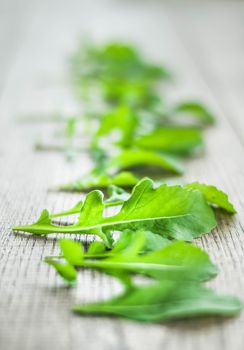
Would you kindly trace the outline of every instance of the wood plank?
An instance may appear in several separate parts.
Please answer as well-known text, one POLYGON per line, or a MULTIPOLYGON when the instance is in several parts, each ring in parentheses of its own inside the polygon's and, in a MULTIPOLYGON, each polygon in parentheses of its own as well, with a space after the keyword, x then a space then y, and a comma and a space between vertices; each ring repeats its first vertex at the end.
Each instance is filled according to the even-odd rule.
MULTIPOLYGON (((160 62, 168 62, 178 78, 176 87, 172 87, 171 99, 181 96, 198 97, 209 103, 218 116, 218 125, 206 132, 207 144, 206 154, 203 158, 194 160, 189 165, 185 180, 198 180, 215 184, 229 193, 240 214, 230 221, 221 216, 219 228, 199 242, 210 254, 220 267, 220 274, 212 284, 220 291, 237 294, 242 297, 244 288, 243 267, 243 200, 243 147, 235 131, 231 128, 222 99, 213 92, 213 83, 201 74, 202 65, 200 60, 193 61, 187 49, 188 35, 183 38, 174 30, 179 13, 170 3, 146 2, 141 5, 137 2, 129 2, 97 1, 96 6, 88 1, 73 0, 69 2, 57 0, 34 3, 23 46, 19 52, 0 103, 0 110, 3 117, 0 130, 1 149, 0 166, 1 199, 0 204, 1 219, 0 223, 2 252, 0 272, 1 276, 0 297, 1 310, 0 319, 1 344, 7 349, 78 349, 82 346, 88 349, 160 349, 164 347, 168 349, 201 350, 208 346, 209 350, 228 349, 241 350, 243 342, 242 328, 243 316, 230 320, 204 320, 161 325, 148 325, 106 318, 75 317, 69 310, 70 306, 78 300, 85 302, 107 297, 120 290, 116 282, 99 274, 86 271, 81 275, 78 288, 73 291, 62 287, 61 279, 41 261, 44 256, 57 252, 56 242, 49 238, 44 239, 11 234, 11 225, 33 221, 44 207, 54 210, 68 207, 77 200, 77 195, 47 193, 48 186, 70 180, 89 169, 89 160, 81 156, 75 163, 67 164, 62 155, 37 153, 32 151, 33 142, 42 133, 52 133, 52 126, 20 124, 16 123, 15 116, 27 112, 44 112, 60 110, 70 112, 74 108, 70 91, 67 87, 67 76, 64 71, 65 65, 64 57, 75 45, 79 33, 90 33, 95 40, 100 41, 118 37, 132 40, 141 45, 144 50, 160 62)), ((185 12, 197 5, 186 3, 185 12)), ((229 21, 237 21, 235 13, 230 14, 229 21)), ((203 8, 209 9, 209 2, 203 8)), ((222 5, 218 2, 220 10, 222 5)))
POLYGON ((28 7, 30 2, 29 0, 17 1, 9 1, 3 0, 0 4, 0 94, 1 94, 7 79, 8 74, 13 63, 15 59, 15 56, 18 50, 21 45, 26 25, 28 22, 28 7))

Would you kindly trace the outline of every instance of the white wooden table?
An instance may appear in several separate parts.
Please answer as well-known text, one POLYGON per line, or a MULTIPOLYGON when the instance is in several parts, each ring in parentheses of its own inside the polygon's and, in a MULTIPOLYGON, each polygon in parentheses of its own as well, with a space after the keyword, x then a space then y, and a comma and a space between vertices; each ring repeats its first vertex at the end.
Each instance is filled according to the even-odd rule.
POLYGON ((218 291, 232 293, 244 299, 244 237, 243 233, 244 181, 243 151, 244 131, 244 1, 139 1, 99 0, 95 1, 71 0, 0 0, 0 237, 1 241, 0 268, 0 350, 74 350, 78 349, 121 350, 143 349, 192 350, 244 350, 244 315, 231 319, 213 319, 152 325, 106 318, 76 317, 70 311, 70 306, 78 300, 85 302, 108 297, 119 288, 114 281, 96 273, 85 271, 80 278, 78 290, 70 290, 63 287, 60 278, 42 262, 43 256, 58 252, 54 239, 14 235, 11 231, 12 225, 34 221, 44 207, 54 210, 67 208, 77 200, 78 196, 73 194, 47 193, 47 187, 74 179, 84 173, 90 167, 89 160, 82 156, 69 165, 61 154, 33 152, 33 144, 40 134, 50 135, 53 125, 18 123, 17 118, 25 113, 46 113, 60 111, 70 113, 74 110, 71 91, 67 85, 67 66, 64 58, 75 48, 79 36, 89 36, 99 41, 120 38, 138 43, 148 55, 160 62, 166 62, 178 78, 171 90, 171 98, 182 97, 199 98, 207 103, 217 115, 217 125, 206 132, 206 156, 190 162, 184 180, 197 180, 213 184, 228 192, 238 211, 238 215, 231 219, 221 216, 218 228, 211 234, 204 236, 198 243, 204 247, 219 267, 221 273, 211 283, 218 291))

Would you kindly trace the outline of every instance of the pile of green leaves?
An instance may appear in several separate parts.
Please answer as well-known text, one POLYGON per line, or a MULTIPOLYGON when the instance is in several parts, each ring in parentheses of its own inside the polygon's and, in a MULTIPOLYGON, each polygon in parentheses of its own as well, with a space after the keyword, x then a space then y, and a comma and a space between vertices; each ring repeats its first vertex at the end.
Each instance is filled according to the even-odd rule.
POLYGON ((207 108, 196 101, 167 102, 165 89, 171 75, 167 69, 147 61, 134 47, 114 42, 105 45, 97 46, 86 45, 81 47, 71 59, 72 77, 77 96, 89 106, 85 115, 66 118, 64 133, 65 143, 60 149, 71 155, 77 138, 82 139, 82 146, 78 151, 86 150, 94 163, 93 169, 79 180, 59 186, 58 190, 67 191, 90 192, 70 209, 51 214, 45 208, 35 223, 14 227, 13 231, 21 231, 37 235, 84 235, 99 238, 88 244, 65 238, 59 239, 60 255, 44 258, 70 286, 75 286, 78 274, 84 269, 94 269, 120 281, 124 290, 120 295, 102 302, 74 306, 72 311, 82 314, 108 315, 150 322, 209 315, 228 316, 237 314, 242 308, 241 302, 233 296, 220 296, 203 284, 217 274, 217 268, 206 252, 192 244, 193 240, 211 232, 217 225, 215 210, 221 210, 226 214, 232 215, 236 212, 227 195, 216 187, 196 182, 183 185, 169 185, 165 183, 165 176, 182 174, 184 170, 182 160, 200 154, 204 149, 202 129, 215 121, 207 108), (164 96, 159 95, 159 86, 164 87, 164 96), (108 207, 113 207, 112 215, 106 211, 108 207), (77 131, 86 124, 82 135, 77 131))
POLYGON ((104 188, 104 178, 108 184, 117 185, 117 178, 123 176, 123 183, 119 184, 124 188, 132 188, 138 180, 146 176, 163 181, 170 175, 180 175, 185 171, 183 163, 184 159, 203 154, 204 146, 202 129, 214 123, 214 117, 204 105, 197 101, 177 101, 172 103, 167 100, 167 87, 171 77, 169 70, 163 66, 155 64, 145 57, 133 46, 118 42, 112 42, 107 44, 100 45, 82 44, 70 59, 70 68, 73 85, 82 107, 82 113, 57 119, 64 129, 59 135, 63 135, 63 144, 43 144, 39 142, 36 149, 41 150, 61 150, 70 159, 76 154, 87 153, 93 162, 93 166, 90 172, 81 178, 70 183, 58 186, 58 190, 83 192, 95 188, 104 188))
POLYGON ((94 167, 90 173, 78 180, 59 186, 59 190, 83 192, 95 187, 104 188, 104 177, 107 183, 117 185, 116 180, 122 174, 123 180, 122 187, 126 188, 134 186, 138 179, 149 175, 155 179, 163 179, 165 175, 173 174, 178 175, 185 171, 181 159, 203 153, 204 145, 202 134, 202 128, 214 123, 214 118, 207 108, 197 101, 180 101, 172 104, 166 101, 166 85, 172 76, 166 68, 149 62, 134 47, 120 43, 113 42, 100 46, 82 45, 72 57, 71 62, 71 69, 74 85, 83 104, 85 99, 93 105, 98 103, 93 101, 94 96, 98 96, 98 100, 103 101, 99 105, 99 112, 87 114, 87 121, 90 126, 90 130, 88 151, 94 162, 94 167), (158 92, 163 83, 164 93, 163 98, 158 92), (129 176, 124 176, 125 171, 129 176))
POLYGON ((77 271, 84 267, 91 268, 118 278, 123 284, 125 288, 121 295, 110 300, 93 304, 75 305, 72 310, 77 313, 84 314, 109 315, 123 317, 141 321, 155 322, 165 320, 211 315, 227 316, 234 315, 240 311, 241 303, 237 298, 230 296, 219 296, 211 290, 204 287, 202 282, 216 275, 217 270, 215 265, 210 260, 207 254, 199 248, 181 241, 175 242, 164 242, 161 249, 156 244, 153 251, 146 251, 148 247, 147 240, 151 241, 150 232, 144 231, 137 231, 132 234, 128 231, 124 231, 112 250, 106 251, 104 246, 97 242, 92 243, 86 253, 80 243, 65 239, 59 241, 62 255, 55 257, 46 257, 46 262, 55 268, 60 275, 69 283, 73 283, 77 277, 77 271), (146 276, 148 280, 146 284, 135 284, 132 277, 136 275, 146 276))
POLYGON ((100 46, 93 46, 89 44, 82 45, 72 58, 72 76, 76 87, 82 98, 86 95, 92 94, 96 85, 103 99, 110 103, 119 104, 124 104, 136 107, 152 107, 158 99, 155 89, 155 85, 161 80, 169 79, 170 75, 167 69, 161 66, 149 63, 138 53, 136 49, 131 46, 120 43, 113 42, 108 44, 100 46))
POLYGON ((218 269, 210 260, 206 252, 188 242, 209 232, 217 225, 213 208, 219 208, 230 214, 235 214, 235 209, 229 201, 227 195, 215 187, 197 183, 191 183, 184 186, 177 186, 161 185, 156 188, 151 179, 143 179, 134 188, 131 194, 118 187, 110 187, 110 197, 104 201, 102 192, 94 190, 87 195, 84 202, 80 201, 72 208, 59 213, 50 214, 45 209, 35 224, 14 227, 14 231, 23 231, 39 235, 54 234, 96 234, 103 241, 93 241, 86 251, 81 243, 67 239, 60 239, 61 256, 47 256, 45 262, 54 267, 67 283, 72 284, 76 281, 78 271, 84 268, 91 268, 119 279, 122 283, 125 289, 121 296, 102 303, 75 306, 74 311, 82 313, 110 314, 145 321, 155 321, 201 315, 231 315, 236 313, 241 309, 241 304, 238 299, 228 296, 219 296, 203 286, 203 282, 216 275, 218 269), (110 216, 103 215, 107 206, 119 206, 117 214, 110 216), (144 276, 147 281, 147 285, 135 283, 134 279, 135 275, 144 276), (64 223, 55 221, 65 216, 74 217, 74 223, 64 223), (114 238, 113 232, 119 232, 119 238, 114 238))

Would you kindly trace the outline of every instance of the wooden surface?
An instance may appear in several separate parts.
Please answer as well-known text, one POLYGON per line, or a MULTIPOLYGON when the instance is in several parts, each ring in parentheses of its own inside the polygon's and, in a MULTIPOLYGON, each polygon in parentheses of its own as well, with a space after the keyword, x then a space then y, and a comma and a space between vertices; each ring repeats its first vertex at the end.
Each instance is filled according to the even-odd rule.
POLYGON ((218 117, 218 124, 205 133, 207 146, 205 156, 190 163, 185 178, 214 184, 228 192, 238 211, 238 215, 231 220, 221 216, 218 228, 211 234, 204 236, 198 243, 204 247, 219 267, 221 273, 211 283, 217 290, 238 295, 244 300, 244 237, 243 233, 244 217, 243 211, 244 179, 243 153, 244 127, 243 119, 244 103, 244 1, 138 1, 100 0, 94 1, 66 0, 0 0, 0 231, 1 235, 0 292, 0 350, 67 350, 85 349, 114 350, 150 349, 185 350, 242 350, 244 346, 244 313, 239 317, 223 320, 215 319, 151 325, 106 318, 76 317, 70 311, 70 306, 78 301, 86 302, 108 297, 120 289, 113 280, 87 270, 80 276, 79 287, 73 291, 64 288, 62 282, 50 268, 42 262, 43 256, 58 252, 53 238, 38 238, 11 233, 11 225, 30 222, 35 219, 44 207, 54 210, 67 208, 77 200, 78 195, 48 193, 47 188, 58 183, 74 179, 86 171, 90 165, 84 155, 69 165, 61 154, 33 152, 33 144, 41 134, 51 138, 53 125, 17 123, 17 118, 25 113, 44 113, 56 111, 71 113, 75 110, 71 91, 68 87, 65 58, 76 45, 78 37, 89 36, 99 41, 114 38, 129 39, 139 44, 146 53, 160 62, 166 62, 175 73, 177 78, 170 94, 171 98, 184 97, 196 97, 208 103, 218 117))

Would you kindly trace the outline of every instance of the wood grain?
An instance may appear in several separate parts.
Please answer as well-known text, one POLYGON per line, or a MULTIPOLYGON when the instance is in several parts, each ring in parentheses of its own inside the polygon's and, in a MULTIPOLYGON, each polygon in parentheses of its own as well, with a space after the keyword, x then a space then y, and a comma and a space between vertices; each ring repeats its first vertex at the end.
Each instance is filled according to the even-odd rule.
POLYGON ((244 86, 243 65, 243 13, 244 3, 240 1, 164 1, 86 1, 44 0, 21 3, 16 1, 0 2, 1 18, 5 18, 1 23, 1 51, 5 51, 0 70, 2 74, 0 108, 0 206, 1 258, 0 273, 1 277, 0 292, 0 343, 3 350, 85 349, 128 350, 136 349, 203 350, 242 350, 244 341, 243 330, 244 316, 223 320, 216 319, 171 323, 159 325, 148 325, 106 318, 76 317, 70 311, 70 306, 78 300, 84 302, 106 298, 120 290, 115 280, 86 270, 80 277, 78 288, 74 290, 64 288, 59 278, 42 261, 44 256, 57 252, 55 239, 20 235, 11 233, 12 225, 34 221, 44 207, 54 210, 67 208, 78 199, 77 195, 51 193, 46 190, 50 186, 76 178, 87 171, 90 166, 89 161, 83 154, 73 163, 67 163, 62 155, 51 153, 38 153, 33 151, 33 143, 43 134, 52 138, 53 125, 19 123, 16 118, 26 113, 45 113, 59 111, 70 113, 76 108, 68 82, 65 58, 77 44, 77 37, 89 35, 97 41, 121 38, 135 42, 150 56, 161 62, 166 62, 175 73, 177 79, 170 92, 170 98, 186 97, 197 98, 207 102, 216 114, 218 121, 216 126, 206 131, 206 156, 190 161, 184 180, 197 180, 214 184, 228 192, 239 213, 235 218, 229 219, 220 215, 218 229, 198 241, 209 253, 220 269, 220 275, 211 283, 218 291, 233 293, 243 298, 244 287, 243 230, 244 223, 243 206, 244 183, 243 152, 243 100, 241 92, 244 86), (9 27, 15 35, 9 35, 9 27))

